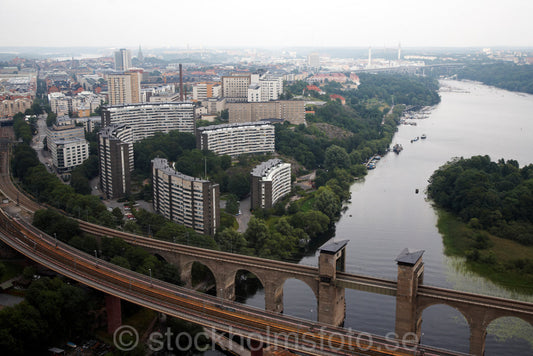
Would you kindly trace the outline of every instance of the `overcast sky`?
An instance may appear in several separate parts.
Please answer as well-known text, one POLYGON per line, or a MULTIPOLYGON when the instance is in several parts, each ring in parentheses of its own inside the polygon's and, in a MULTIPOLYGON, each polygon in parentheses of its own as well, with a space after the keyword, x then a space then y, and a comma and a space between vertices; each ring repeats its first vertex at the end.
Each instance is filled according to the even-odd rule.
POLYGON ((0 0, 0 46, 60 46, 137 47, 141 45, 145 48, 166 46, 177 47, 270 47, 303 46, 320 47, 327 46, 396 47, 400 41, 403 47, 436 46, 452 47, 483 46, 533 46, 533 0, 361 0, 262 0, 192 0, 0 0))

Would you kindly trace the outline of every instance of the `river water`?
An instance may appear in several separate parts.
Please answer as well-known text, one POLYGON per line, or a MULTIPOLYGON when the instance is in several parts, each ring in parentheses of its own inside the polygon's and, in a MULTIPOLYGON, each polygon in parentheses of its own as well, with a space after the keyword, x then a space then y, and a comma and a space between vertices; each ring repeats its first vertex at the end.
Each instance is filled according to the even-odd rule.
MULTIPOLYGON (((417 126, 401 125, 392 142, 403 144, 404 150, 399 154, 389 153, 381 159, 375 170, 370 171, 366 178, 351 186, 351 201, 336 226, 335 240, 348 240, 346 267, 348 272, 392 279, 396 279, 397 269, 395 259, 402 249, 425 250, 423 257, 425 267, 424 284, 509 298, 533 301, 533 297, 510 292, 466 270, 463 259, 445 256, 442 238, 436 227, 437 219, 436 212, 426 198, 425 191, 430 176, 439 167, 454 157, 489 154, 493 161, 501 158, 517 160, 521 165, 533 163, 533 96, 510 92, 472 82, 441 81, 441 103, 432 109, 427 118, 416 120, 417 126), (411 139, 426 133, 427 139, 411 143, 411 139)), ((346 327, 383 335, 394 331, 395 299, 391 297, 346 289, 346 327)), ((425 310, 422 317, 422 343, 464 352, 469 350, 469 331, 467 323, 460 313, 451 307, 436 305, 425 310)), ((522 355, 533 354, 533 327, 517 319, 505 318, 492 322, 487 336, 486 355, 522 355)), ((312 292, 302 281, 288 280, 284 287, 284 313, 316 320, 316 301, 312 292)), ((248 304, 264 307, 264 295, 261 291, 247 300, 248 304)), ((317 255, 302 258, 301 264, 318 265, 317 255)))

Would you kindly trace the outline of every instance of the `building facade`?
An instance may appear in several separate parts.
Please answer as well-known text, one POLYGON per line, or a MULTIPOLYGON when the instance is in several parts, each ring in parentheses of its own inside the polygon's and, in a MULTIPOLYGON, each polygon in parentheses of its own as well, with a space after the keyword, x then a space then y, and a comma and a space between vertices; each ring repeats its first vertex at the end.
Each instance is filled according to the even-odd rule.
POLYGON ((114 199, 126 196, 130 191, 130 175, 134 168, 133 143, 133 132, 130 126, 126 125, 112 125, 102 129, 98 136, 98 147, 100 179, 100 187, 102 191, 108 199, 114 199))
POLYGON ((203 150, 210 150, 220 155, 225 155, 236 156, 241 154, 274 152, 275 148, 275 126, 267 122, 258 122, 256 123, 226 124, 201 127, 197 128, 196 136, 197 148, 203 150))
POLYGON ((251 173, 251 205, 252 209, 262 208, 263 209, 267 209, 272 208, 278 200, 291 192, 291 165, 288 163, 284 163, 278 159, 272 159, 262 163, 254 168, 251 173))
POLYGON ((193 85, 193 100, 198 101, 205 101, 212 98, 219 98, 221 95, 221 86, 219 82, 198 82, 193 85))
POLYGON ((115 70, 120 71, 124 71, 128 70, 131 66, 131 53, 129 50, 125 49, 121 49, 113 53, 114 54, 115 70))
POLYGON ((229 123, 236 123, 255 122, 266 119, 280 119, 288 121, 292 124, 298 125, 301 124, 305 124, 305 102, 297 100, 285 101, 254 102, 244 103, 227 103, 229 118, 229 123))
POLYGON ((147 103, 127 105, 110 106, 102 108, 102 127, 117 124, 125 124, 130 126, 133 131, 133 143, 140 140, 154 135, 155 132, 162 132, 167 133, 174 130, 191 133, 195 133, 194 105, 189 102, 170 102, 165 103, 147 103))
POLYGON ((245 75, 240 75, 222 76, 222 95, 226 100, 228 102, 246 102, 248 99, 248 89, 251 83, 251 77, 250 73, 245 75))
POLYGON ((110 74, 107 76, 109 101, 110 105, 115 105, 136 103, 140 103, 140 95, 141 91, 140 86, 142 75, 141 71, 133 70, 131 71, 110 74))
POLYGON ((75 167, 82 164, 89 157, 89 145, 85 138, 84 128, 73 125, 67 125, 59 126, 55 125, 47 130, 47 145, 52 157, 52 164, 58 173, 64 173, 69 172, 75 167))
POLYGON ((220 225, 219 196, 219 185, 206 180, 188 176, 176 171, 170 167, 166 159, 158 158, 152 160, 152 172, 153 202, 154 210, 169 219, 190 228, 201 234, 214 235, 220 225))

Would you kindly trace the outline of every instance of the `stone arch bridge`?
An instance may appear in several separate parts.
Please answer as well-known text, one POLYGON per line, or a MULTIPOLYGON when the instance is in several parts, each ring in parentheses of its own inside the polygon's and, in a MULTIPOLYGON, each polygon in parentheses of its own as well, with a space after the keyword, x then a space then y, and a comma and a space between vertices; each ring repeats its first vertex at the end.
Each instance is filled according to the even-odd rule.
POLYGON ((433 305, 442 304, 456 308, 467 320, 470 330, 470 354, 483 356, 487 327, 493 321, 501 317, 517 317, 533 325, 533 303, 512 300, 423 285, 424 265, 422 259, 423 251, 412 252, 406 249, 397 257, 398 272, 397 281, 345 273, 346 248, 347 240, 326 244, 320 248, 319 267, 313 267, 181 245, 139 236, 105 228, 80 221, 80 226, 84 231, 101 236, 119 237, 130 243, 144 247, 152 253, 181 268, 181 278, 190 288, 191 284, 191 269, 194 262, 198 262, 208 267, 215 278, 217 289, 217 296, 228 299, 235 298, 235 276, 240 269, 253 273, 262 283, 265 293, 265 308, 271 312, 283 312, 283 283, 290 278, 301 280, 308 285, 317 298, 318 321, 335 325, 342 325, 345 315, 345 288, 353 289, 396 297, 395 333, 401 338, 406 335, 413 335, 413 342, 420 340, 422 311, 433 305))

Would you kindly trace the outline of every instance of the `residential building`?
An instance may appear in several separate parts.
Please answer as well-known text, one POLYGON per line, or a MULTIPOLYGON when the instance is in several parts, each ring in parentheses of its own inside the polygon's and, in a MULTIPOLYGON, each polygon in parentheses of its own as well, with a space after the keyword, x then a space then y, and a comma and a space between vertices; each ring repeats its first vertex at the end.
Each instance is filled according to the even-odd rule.
POLYGON ((222 95, 226 100, 228 102, 246 102, 248 98, 248 89, 251 83, 251 74, 237 74, 229 76, 222 76, 222 95))
POLYGON ((278 200, 291 192, 291 165, 288 163, 284 163, 279 159, 271 159, 256 166, 251 173, 251 208, 255 209, 259 208, 266 209, 272 208, 278 200))
POLYGON ((206 101, 212 98, 219 98, 222 94, 222 88, 220 82, 198 82, 193 85, 193 101, 206 101))
POLYGON ((254 83, 249 86, 248 91, 248 102, 263 102, 261 93, 262 95, 261 85, 254 83))
POLYGON ((275 148, 275 132, 274 125, 267 122, 258 122, 252 123, 248 123, 215 125, 197 128, 196 134, 197 144, 197 148, 203 150, 210 150, 220 155, 225 155, 236 156, 241 154, 274 152, 275 148))
POLYGON ((24 113, 28 109, 30 109, 33 102, 33 100, 29 98, 16 98, 4 99, 0 98, 0 117, 11 117, 19 112, 24 113))
POLYGON ((283 80, 282 76, 275 76, 267 74, 259 79, 259 84, 261 88, 261 101, 267 101, 278 100, 280 95, 283 93, 283 80))
POLYGON ((304 101, 294 100, 285 100, 283 101, 255 102, 245 103, 227 103, 229 118, 229 123, 234 123, 255 122, 267 119, 280 119, 288 121, 292 124, 298 125, 305 123, 305 105, 304 101))
POLYGON ((51 128, 47 130, 47 145, 51 154, 53 166, 59 174, 71 171, 75 167, 82 164, 89 157, 89 145, 85 138, 84 128, 73 125, 64 125, 60 126, 54 125, 51 128))
POLYGON ((206 105, 208 114, 212 115, 216 115, 220 113, 221 111, 226 109, 227 105, 226 104, 226 100, 224 99, 220 99, 210 98, 212 99, 208 99, 206 105))
POLYGON ((122 105, 109 106, 102 108, 102 127, 117 124, 127 124, 132 128, 133 134, 133 143, 140 140, 154 135, 155 132, 162 132, 167 133, 174 130, 191 133, 195 133, 194 105, 190 102, 169 102, 165 103, 149 103, 122 105))
POLYGON ((320 67, 320 55, 317 53, 312 53, 308 55, 308 60, 307 62, 308 66, 316 70, 317 69, 320 67))
POLYGON ((134 167, 133 144, 133 132, 130 126, 123 124, 121 125, 112 125, 103 128, 98 135, 98 148, 100 175, 100 186, 102 191, 108 199, 114 199, 126 196, 130 191, 130 175, 134 167))
POLYGON ((219 196, 219 185, 206 180, 185 175, 177 171, 170 167, 166 159, 156 158, 152 162, 152 172, 153 202, 154 210, 169 219, 190 228, 201 234, 214 235, 220 225, 219 196))
POLYGON ((110 74, 107 76, 109 101, 110 105, 115 105, 136 103, 140 103, 140 86, 142 75, 142 71, 138 70, 129 70, 131 71, 110 74))
POLYGON ((129 50, 125 49, 119 49, 118 51, 114 52, 115 70, 118 71, 124 71, 128 70, 131 66, 131 53, 129 50))

